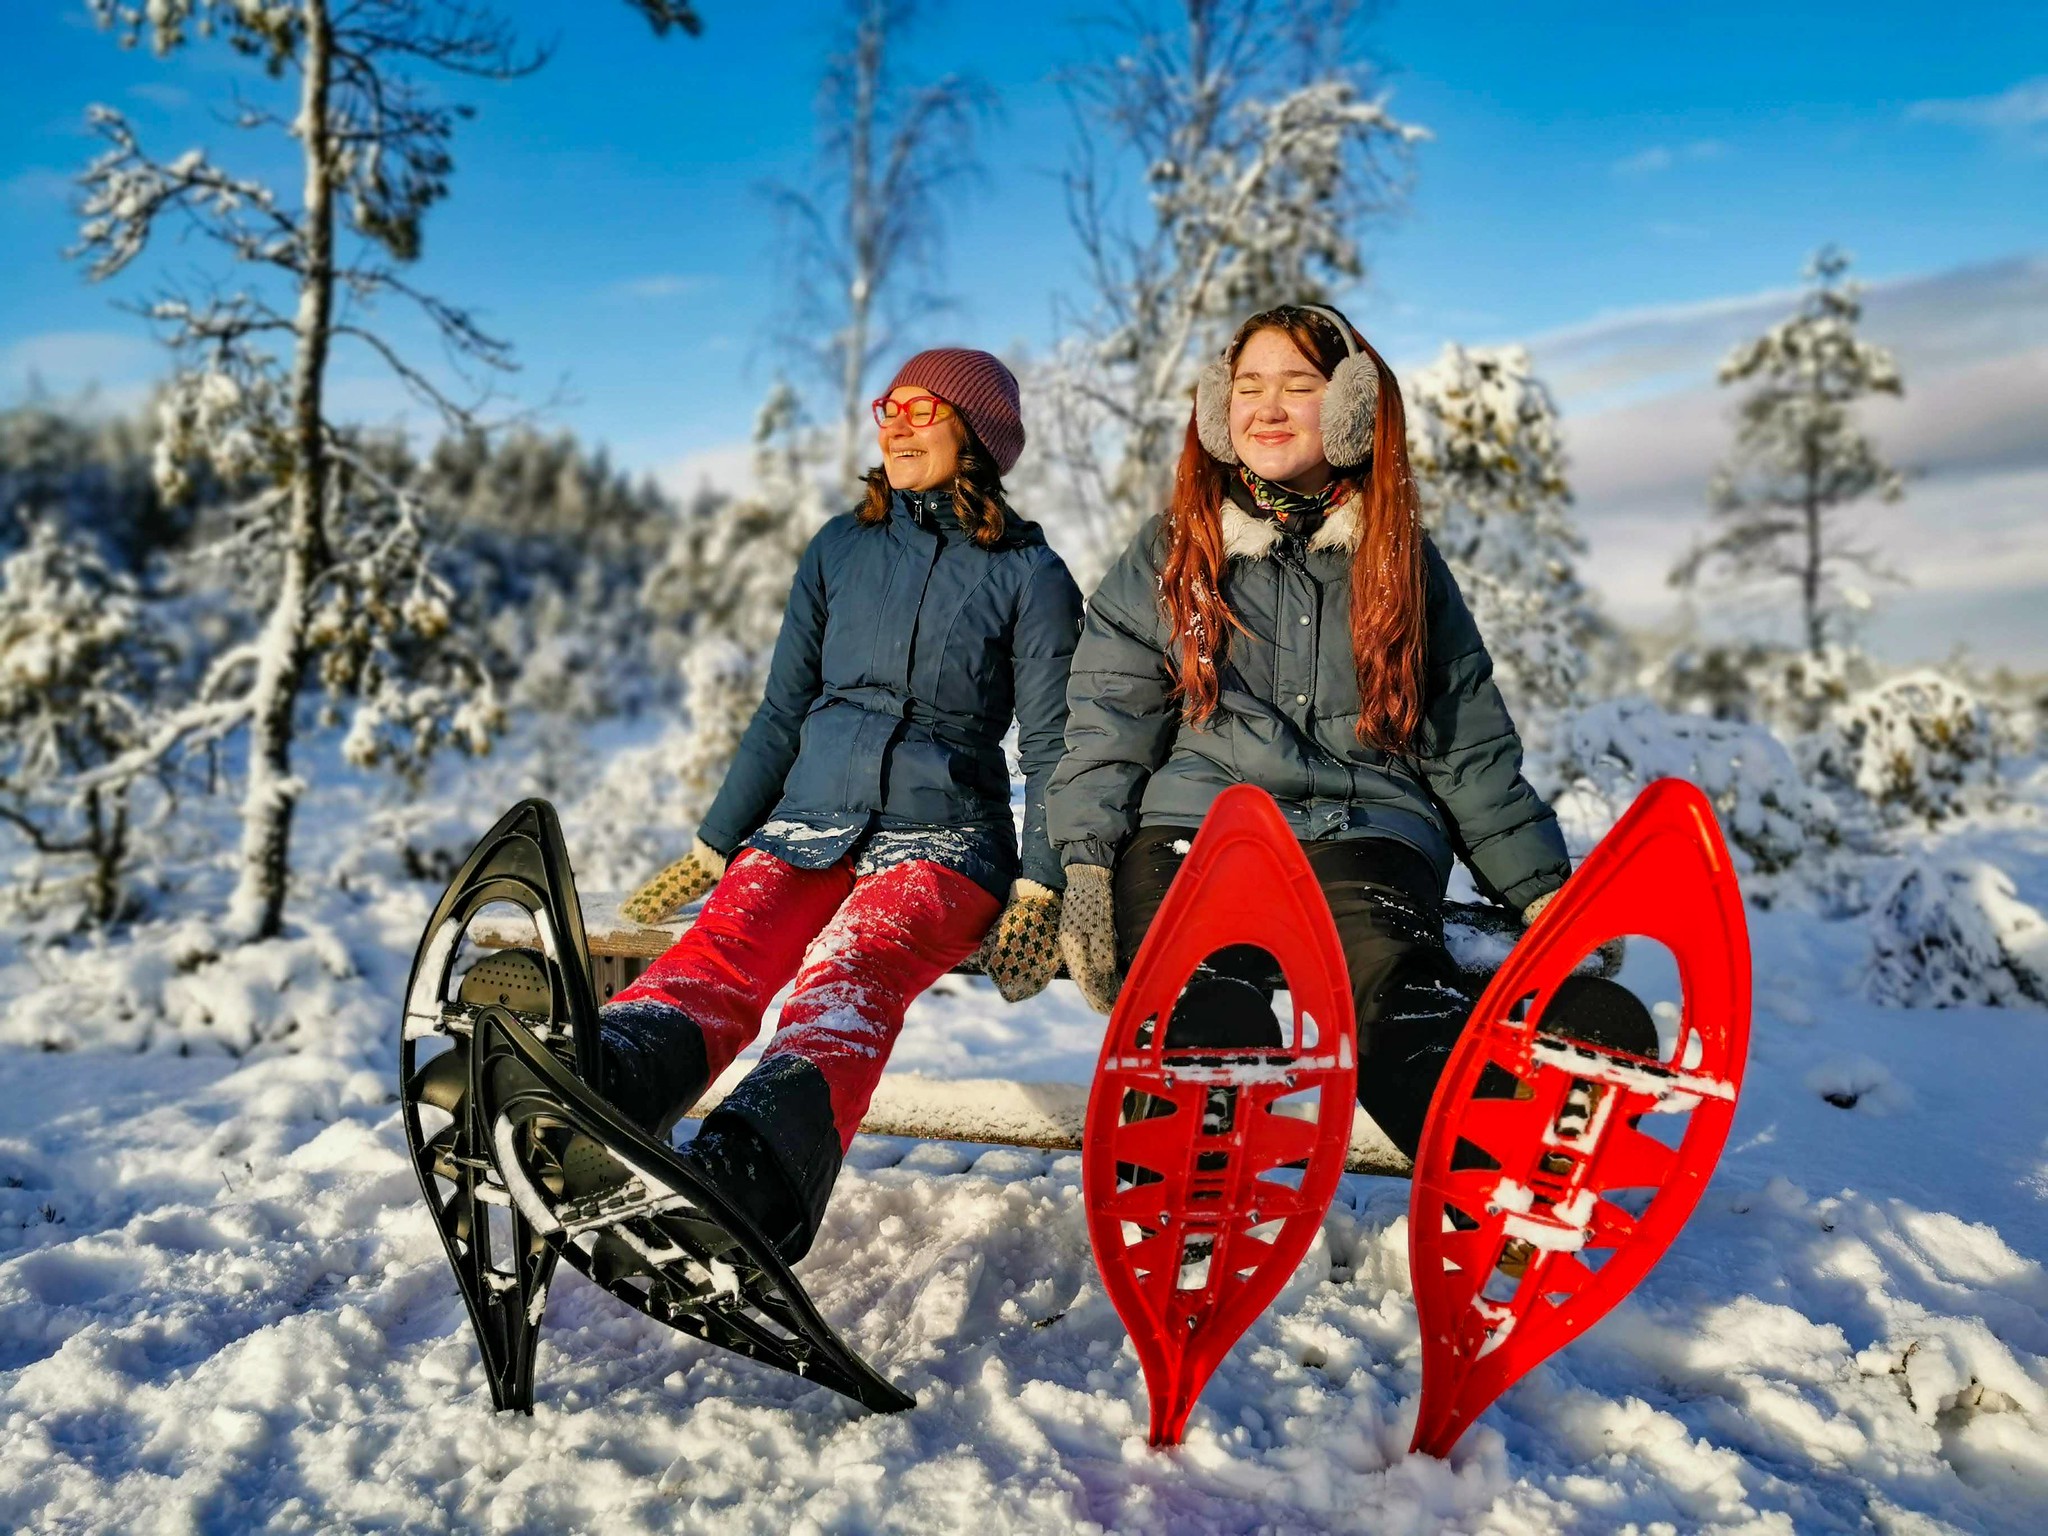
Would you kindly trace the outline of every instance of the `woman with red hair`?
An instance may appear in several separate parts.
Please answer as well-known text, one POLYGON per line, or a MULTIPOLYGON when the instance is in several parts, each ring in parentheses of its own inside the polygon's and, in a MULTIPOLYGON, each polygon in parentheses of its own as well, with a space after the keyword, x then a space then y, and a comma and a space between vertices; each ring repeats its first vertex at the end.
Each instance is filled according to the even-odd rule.
MULTIPOLYGON (((1554 814, 1521 774, 1522 745, 1492 675, 1492 663, 1452 576, 1418 522, 1399 385, 1382 359, 1335 310, 1286 305, 1248 318, 1200 380, 1168 510, 1143 528, 1093 593, 1070 677, 1067 751, 1055 773, 1047 810, 1067 879, 1060 948, 1085 997, 1104 1013, 1209 805, 1230 784, 1255 783, 1278 801, 1324 888, 1346 955, 1360 1034, 1359 1100, 1398 1146, 1413 1154, 1432 1092, 1477 992, 1444 949, 1441 906, 1454 855, 1466 861, 1483 893, 1529 920, 1565 881, 1571 866, 1554 814)), ((1193 976, 1169 1022, 1169 1044, 1227 1046, 1278 1043, 1270 957, 1242 946, 1214 954, 1193 976)), ((1553 1003, 1565 1032, 1654 1055, 1656 1030, 1642 1004, 1618 985, 1586 976, 1570 982, 1553 1003)))

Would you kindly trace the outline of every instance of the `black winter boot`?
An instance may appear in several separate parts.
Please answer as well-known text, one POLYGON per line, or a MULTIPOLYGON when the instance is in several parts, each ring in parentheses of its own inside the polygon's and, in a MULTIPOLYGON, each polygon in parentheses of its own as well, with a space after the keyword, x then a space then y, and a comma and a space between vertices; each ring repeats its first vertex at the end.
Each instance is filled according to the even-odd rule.
POLYGON ((706 1119, 697 1140, 684 1149, 684 1155, 702 1157, 707 1174, 750 1216, 790 1264, 808 1252, 821 1221, 844 1157, 828 1083, 814 1062, 795 1055, 780 1055, 764 1059, 706 1119))
POLYGON ((1662 1047, 1653 1017, 1638 997, 1621 984, 1605 978, 1573 974, 1561 982, 1539 1022, 1540 1031, 1656 1059, 1662 1047))
POLYGON ((680 1151, 680 1155, 734 1206, 771 1242, 785 1263, 793 1264, 807 1253, 814 1235, 814 1225, 768 1144, 744 1117, 716 1110, 706 1117, 699 1134, 680 1151))
POLYGON ((630 1119, 663 1140, 710 1084, 707 1056, 701 1028, 675 1006, 649 999, 607 1004, 599 1010, 600 1079, 597 1091, 630 1119))

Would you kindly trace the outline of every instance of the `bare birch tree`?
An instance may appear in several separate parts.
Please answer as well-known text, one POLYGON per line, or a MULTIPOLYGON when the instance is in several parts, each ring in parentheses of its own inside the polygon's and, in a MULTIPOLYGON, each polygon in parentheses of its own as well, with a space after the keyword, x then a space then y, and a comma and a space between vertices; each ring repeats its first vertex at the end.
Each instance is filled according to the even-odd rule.
POLYGON ((788 233, 793 295, 787 318, 788 342, 825 385, 835 407, 838 490, 856 481, 868 428, 868 377, 879 358, 892 347, 910 281, 923 278, 928 285, 915 296, 923 309, 939 299, 929 286, 936 272, 948 196, 977 178, 976 129, 994 100, 989 86, 953 72, 922 84, 902 80, 896 54, 917 17, 913 0, 848 0, 843 35, 827 63, 819 94, 819 172, 814 190, 775 183, 767 189, 788 233))
MULTIPOLYGON (((95 106, 91 119, 108 146, 81 177, 86 193, 79 254, 96 280, 122 272, 172 223, 221 248, 249 286, 164 296, 148 308, 182 363, 165 399, 158 479, 171 492, 202 457, 229 483, 253 487, 214 554, 239 576, 244 594, 268 607, 255 637, 214 659, 197 698, 165 718, 144 745, 96 771, 95 783, 112 786, 181 747, 248 730, 242 845, 228 926, 249 938, 281 931, 293 813, 305 785, 291 770, 296 706, 316 653, 324 680, 360 700, 349 746, 364 760, 426 749, 450 733, 474 750, 485 744, 496 713, 488 672, 449 640, 447 593, 428 562, 423 510, 330 420, 325 385, 336 346, 361 347, 453 426, 465 426, 511 358, 506 343, 484 331, 468 311, 417 288, 403 271, 420 253, 425 214, 448 192, 453 128, 467 110, 439 101, 420 83, 423 74, 501 81, 538 67, 545 55, 521 50, 504 24, 465 0, 90 0, 95 16, 129 45, 145 39, 164 56, 199 38, 218 40, 296 87, 289 115, 244 100, 234 110, 237 127, 294 140, 302 177, 298 198, 228 169, 197 148, 165 161, 149 154, 118 110, 95 106), (379 304, 411 307, 440 342, 460 382, 445 386, 371 323, 379 304)), ((700 27, 688 0, 627 0, 659 32, 700 27)))
POLYGON ((1200 355, 1221 345, 1229 326, 1245 314, 1283 302, 1314 302, 1366 273, 1359 233, 1367 218, 1397 208, 1406 192, 1409 150, 1427 131, 1394 117, 1355 46, 1358 0, 1307 0, 1286 8, 1252 0, 1183 0, 1171 24, 1156 21, 1153 8, 1126 2, 1109 24, 1115 39, 1108 59, 1073 72, 1072 96, 1081 125, 1079 157, 1067 176, 1069 216, 1084 253, 1089 288, 1086 304, 1067 316, 1058 364, 1067 377, 1061 420, 1049 435, 1075 494, 1094 504, 1097 541, 1112 549, 1165 500, 1200 355), (1114 173, 1133 162, 1142 175, 1147 213, 1132 219, 1114 173))

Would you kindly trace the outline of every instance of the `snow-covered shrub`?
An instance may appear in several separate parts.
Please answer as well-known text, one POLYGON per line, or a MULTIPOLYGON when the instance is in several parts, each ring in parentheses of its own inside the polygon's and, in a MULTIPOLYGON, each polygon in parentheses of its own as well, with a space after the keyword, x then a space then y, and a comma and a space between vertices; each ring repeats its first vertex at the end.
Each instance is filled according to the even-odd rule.
POLYGON ((1828 644, 1817 653, 1804 651, 1781 652, 1755 671, 1756 712, 1751 716, 1788 739, 1816 730, 1860 691, 1870 688, 1877 678, 1877 667, 1865 654, 1851 647, 1828 644))
POLYGON ((715 635, 698 643, 685 659, 683 666, 690 731, 676 770, 688 807, 695 807, 692 824, 708 810, 736 754, 741 739, 761 700, 764 685, 763 658, 715 635))
POLYGON ((1743 873, 1768 874, 1785 869, 1813 849, 1832 840, 1833 822, 1827 802, 1808 787, 1785 743, 1759 726, 1700 715, 1671 714, 1645 698, 1630 698, 1596 703, 1564 717, 1545 777, 1562 787, 1552 800, 1575 852, 1582 852, 1606 832, 1647 783, 1666 776, 1687 779, 1708 794, 1743 873))
POLYGON ((1894 826, 1916 821, 1932 825, 1962 812, 1973 797, 1995 783, 1996 744, 1991 713, 1971 690, 1938 672, 1926 668, 1898 676, 1853 694, 1830 712, 1824 726, 1802 743, 1802 755, 1815 778, 1855 792, 1871 805, 1883 821, 1894 826))
POLYGON ((122 906, 122 873, 135 851, 137 803, 154 793, 155 784, 95 783, 89 775, 145 743, 154 727, 150 709, 175 656, 155 616, 131 581, 109 569, 88 537, 69 534, 50 520, 34 520, 21 547, 0 562, 0 821, 16 830, 40 856, 27 866, 27 888, 37 909, 76 890, 84 896, 86 917, 101 924, 114 920, 122 906), (47 863, 83 865, 82 876, 49 881, 47 863))
POLYGON ((1557 408, 1522 347, 1468 348, 1450 342, 1435 362, 1411 376, 1407 386, 1409 449, 1424 519, 1492 649, 1500 686, 1527 726, 1584 698, 1590 649, 1610 634, 1577 576, 1575 564, 1585 545, 1571 523, 1563 439, 1557 408))
POLYGON ((1983 860, 1967 859, 1938 864, 1916 863, 1903 870, 1876 903, 1871 914, 1872 956, 1865 979, 1871 1000, 1898 1007, 1945 1007, 1977 1003, 2009 1007, 2026 1001, 2048 1007, 2048 920, 2018 897, 2012 880, 1999 868, 1983 860))
POLYGON ((1789 740, 1817 728, 1831 711, 1877 679, 1877 669, 1866 655, 1849 647, 1829 644, 1817 654, 1756 641, 1684 645, 1643 670, 1638 685, 1675 711, 1758 723, 1789 740))

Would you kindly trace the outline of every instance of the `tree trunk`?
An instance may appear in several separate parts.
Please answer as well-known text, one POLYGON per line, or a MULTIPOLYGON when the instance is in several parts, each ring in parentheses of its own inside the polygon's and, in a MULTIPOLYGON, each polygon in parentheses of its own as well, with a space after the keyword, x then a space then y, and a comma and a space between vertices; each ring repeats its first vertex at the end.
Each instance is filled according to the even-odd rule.
POLYGON ((294 325, 289 523, 284 543, 277 596, 263 627, 254 691, 240 869, 228 916, 229 928, 246 938, 269 938, 280 933, 288 877, 290 824, 302 784, 292 776, 290 759, 295 707, 305 667, 309 596, 328 558, 324 517, 328 467, 323 436, 323 389, 333 300, 333 153, 328 116, 332 40, 327 0, 304 0, 305 45, 301 110, 297 125, 305 166, 299 299, 294 325))
POLYGON ((883 274, 875 270, 877 258, 875 227, 879 216, 873 205, 873 143, 887 16, 882 4, 871 3, 860 23, 856 43, 854 94, 849 134, 847 233, 851 272, 847 292, 848 309, 841 354, 841 490, 850 490, 859 476, 859 454, 864 424, 862 386, 868 349, 873 298, 883 274))
POLYGON ((120 871, 127 855, 127 786, 121 785, 107 791, 113 802, 112 823, 107 825, 101 791, 96 788, 87 793, 87 803, 90 847, 93 865, 90 887, 90 910, 95 925, 105 927, 115 919, 120 905, 120 871))
POLYGON ((1806 545, 1802 582, 1805 627, 1809 654, 1816 659, 1820 658, 1824 645, 1823 622, 1820 603, 1822 572, 1821 522, 1823 511, 1820 488, 1820 466, 1817 446, 1809 436, 1806 448, 1806 480, 1803 499, 1806 545))

